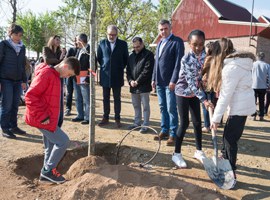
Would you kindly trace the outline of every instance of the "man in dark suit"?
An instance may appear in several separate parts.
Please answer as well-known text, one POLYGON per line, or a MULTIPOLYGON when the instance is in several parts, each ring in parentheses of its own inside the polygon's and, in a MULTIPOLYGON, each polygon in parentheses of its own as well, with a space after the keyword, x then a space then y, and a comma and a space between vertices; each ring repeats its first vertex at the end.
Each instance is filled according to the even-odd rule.
POLYGON ((100 84, 103 89, 103 108, 104 112, 102 121, 99 124, 99 126, 103 126, 109 124, 110 104, 110 94, 111 88, 113 92, 115 117, 116 126, 119 128, 121 127, 120 119, 121 105, 121 88, 124 84, 124 77, 123 79, 124 72, 124 68, 126 67, 129 54, 128 53, 128 49, 127 44, 125 41, 118 39, 117 34, 118 36, 118 28, 114 25, 109 25, 107 28, 107 39, 102 40, 99 45, 97 53, 97 58, 100 65, 100 84))
POLYGON ((168 138, 167 143, 168 146, 174 146, 174 141, 176 136, 176 132, 178 127, 178 115, 176 105, 176 99, 174 91, 176 82, 177 82, 180 68, 181 60, 184 54, 184 46, 183 41, 181 38, 174 36, 171 32, 171 23, 167 20, 161 20, 158 25, 159 33, 161 37, 161 40, 158 44, 156 52, 156 56, 154 69, 152 79, 152 87, 156 89, 160 108, 161 116, 161 131, 159 135, 154 138, 155 140, 168 138))

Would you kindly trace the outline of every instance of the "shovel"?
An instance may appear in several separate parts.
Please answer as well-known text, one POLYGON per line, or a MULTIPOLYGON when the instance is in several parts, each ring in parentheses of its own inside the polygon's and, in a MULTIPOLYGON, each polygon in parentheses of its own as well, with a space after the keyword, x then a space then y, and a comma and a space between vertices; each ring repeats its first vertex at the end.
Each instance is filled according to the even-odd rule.
MULTIPOLYGON (((206 157, 203 159, 203 163, 204 167, 210 178, 219 188, 227 190, 233 188, 236 182, 235 178, 234 177, 234 173, 230 164, 229 160, 221 158, 218 158, 218 147, 217 143, 216 130, 212 129, 211 129, 213 145, 214 149, 214 156, 210 159, 206 157)), ((213 114, 213 109, 209 107, 209 111, 210 121, 211 121, 213 114)))

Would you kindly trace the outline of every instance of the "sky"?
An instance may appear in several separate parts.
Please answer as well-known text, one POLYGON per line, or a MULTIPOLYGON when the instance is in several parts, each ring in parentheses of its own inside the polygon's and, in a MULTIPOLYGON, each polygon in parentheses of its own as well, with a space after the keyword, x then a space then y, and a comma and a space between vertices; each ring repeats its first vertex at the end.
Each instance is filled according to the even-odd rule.
MULTIPOLYGON (((42 13, 48 11, 53 11, 58 9, 58 7, 63 5, 62 0, 18 0, 19 2, 19 6, 20 10, 22 13, 26 12, 30 10, 36 13, 42 13)), ((254 16, 258 18, 260 15, 264 15, 270 18, 270 5, 269 0, 254 0, 254 16)), ((11 17, 11 13, 10 10, 5 2, 8 0, 1 0, 0 13, 0 26, 5 26, 8 24, 7 19, 11 17)), ((230 1, 241 6, 247 8, 251 13, 252 3, 253 0, 228 0, 230 1)), ((160 0, 153 0, 153 3, 157 4, 160 0)))

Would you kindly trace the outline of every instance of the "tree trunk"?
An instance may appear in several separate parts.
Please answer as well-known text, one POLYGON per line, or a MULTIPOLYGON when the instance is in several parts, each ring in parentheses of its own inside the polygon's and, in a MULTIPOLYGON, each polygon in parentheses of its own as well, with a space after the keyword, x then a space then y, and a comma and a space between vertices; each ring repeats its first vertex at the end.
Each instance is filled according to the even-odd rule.
POLYGON ((90 111, 89 116, 90 114, 89 127, 89 139, 88 156, 90 155, 94 155, 95 153, 95 76, 91 73, 95 71, 95 55, 96 55, 95 51, 96 23, 95 24, 96 18, 96 0, 91 0, 90 20, 90 70, 91 68, 90 77, 90 111))
POLYGON ((17 13, 17 0, 9 0, 9 2, 12 8, 12 23, 16 23, 17 13))

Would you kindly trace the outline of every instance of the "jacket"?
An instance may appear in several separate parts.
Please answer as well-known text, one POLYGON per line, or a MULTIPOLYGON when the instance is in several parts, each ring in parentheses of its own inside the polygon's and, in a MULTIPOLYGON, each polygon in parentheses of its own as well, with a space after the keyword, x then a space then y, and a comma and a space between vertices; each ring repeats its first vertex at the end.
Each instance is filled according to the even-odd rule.
POLYGON ((146 93, 152 91, 151 80, 154 64, 154 57, 153 53, 145 48, 143 48, 142 51, 137 54, 134 52, 129 56, 126 74, 127 72, 127 79, 129 83, 133 80, 133 81, 137 81, 138 85, 135 87, 130 87, 130 92, 133 93, 146 93))
POLYGON ((40 63, 36 68, 35 77, 25 95, 26 110, 25 117, 25 122, 29 125, 40 129, 44 129, 53 132, 56 130, 59 118, 60 112, 60 103, 61 89, 60 74, 56 70, 45 63, 40 63), (41 123, 47 119, 50 119, 50 124, 44 125, 41 123))
POLYGON ((234 115, 243 116, 247 116, 252 114, 256 112, 256 107, 254 99, 254 92, 252 88, 252 71, 254 55, 250 53, 237 53, 237 52, 227 57, 224 61, 224 66, 222 70, 222 80, 219 98, 213 115, 212 122, 219 123, 226 109, 227 109, 229 117, 234 115))
POLYGON ((0 79, 4 79, 14 81, 21 81, 25 83, 26 83, 27 80, 25 70, 26 61, 25 52, 25 46, 23 45, 20 51, 19 55, 18 56, 15 50, 7 40, 4 40, 0 42, 0 79))
POLYGON ((115 44, 113 51, 111 51, 110 43, 107 39, 100 41, 97 52, 97 58, 98 62, 100 65, 100 85, 104 87, 122 87, 124 84, 124 70, 127 64, 128 56, 129 56, 127 44, 126 42, 117 38, 115 44))
POLYGON ((45 64, 46 62, 48 65, 52 65, 54 66, 60 63, 63 60, 60 60, 61 52, 60 48, 59 50, 58 48, 55 53, 48 47, 44 46, 46 47, 43 47, 42 53, 45 64))
MULTIPOLYGON (((88 54, 83 52, 83 50, 78 49, 76 55, 76 59, 77 57, 79 61, 81 66, 81 71, 89 71, 90 64, 89 61, 90 56, 89 55, 90 51, 90 47, 91 46, 87 45, 86 50, 88 53, 88 54)), ((85 78, 85 82, 88 83, 89 83, 89 76, 85 78)))
POLYGON ((253 89, 264 89, 268 88, 267 83, 267 79, 269 79, 270 77, 270 65, 262 61, 258 61, 260 60, 257 61, 253 63, 252 76, 253 81, 252 86, 253 89))
POLYGON ((177 82, 181 63, 181 60, 184 54, 184 44, 182 39, 173 35, 171 35, 171 36, 163 48, 162 51, 161 55, 159 57, 159 49, 161 44, 161 40, 159 43, 156 52, 155 59, 155 63, 153 72, 152 81, 155 81, 156 85, 161 86, 168 86, 170 82, 175 83, 177 82))

